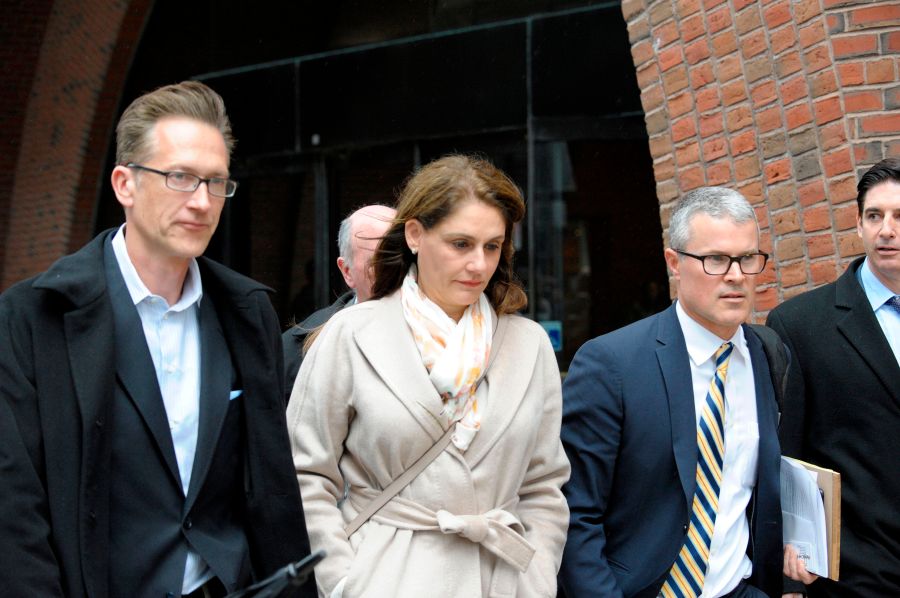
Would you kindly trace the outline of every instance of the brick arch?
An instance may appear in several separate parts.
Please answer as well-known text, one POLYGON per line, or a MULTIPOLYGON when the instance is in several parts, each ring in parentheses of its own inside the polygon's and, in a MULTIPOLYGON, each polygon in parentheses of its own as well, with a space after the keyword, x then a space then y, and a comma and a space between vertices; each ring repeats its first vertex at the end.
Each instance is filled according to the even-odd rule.
POLYGON ((110 2, 106 0, 55 0, 49 12, 36 63, 22 125, 9 202, 0 284, 0 289, 45 269, 58 257, 84 244, 91 235, 93 215, 103 168, 121 94, 130 63, 152 4, 152 0, 110 2))
POLYGON ((622 10, 627 22, 653 160, 663 228, 678 196, 702 185, 722 185, 740 189, 756 209, 762 229, 762 248, 775 257, 759 279, 756 318, 784 299, 835 279, 851 259, 863 251, 855 230, 855 188, 858 172, 884 157, 900 155, 900 97, 897 55, 900 51, 900 10, 893 1, 827 0, 624 0, 622 10))

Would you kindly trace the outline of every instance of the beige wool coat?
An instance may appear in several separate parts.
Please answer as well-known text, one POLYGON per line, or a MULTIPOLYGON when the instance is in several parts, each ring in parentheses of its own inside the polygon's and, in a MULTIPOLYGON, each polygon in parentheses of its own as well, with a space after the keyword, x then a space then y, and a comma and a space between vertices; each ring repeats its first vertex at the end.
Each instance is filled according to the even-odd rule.
POLYGON ((568 526, 568 508, 560 489, 571 471, 560 441, 561 393, 559 369, 545 331, 527 318, 506 315, 505 330, 493 362, 477 393, 483 425, 464 453, 451 444, 429 466, 378 513, 348 539, 343 527, 376 495, 431 447, 443 434, 442 401, 430 381, 402 311, 399 293, 342 310, 329 321, 305 358, 293 389, 287 416, 294 459, 313 550, 326 549, 327 557, 315 570, 321 596, 328 596, 344 577, 343 598, 374 597, 472 598, 477 597, 555 597, 556 581, 568 526), (340 503, 346 482, 350 487, 348 499, 340 503))

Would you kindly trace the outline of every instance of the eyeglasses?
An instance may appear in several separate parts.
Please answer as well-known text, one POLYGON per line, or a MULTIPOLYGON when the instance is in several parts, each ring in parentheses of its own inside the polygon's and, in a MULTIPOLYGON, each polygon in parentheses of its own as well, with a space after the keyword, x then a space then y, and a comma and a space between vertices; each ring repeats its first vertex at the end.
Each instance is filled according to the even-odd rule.
POLYGON ((759 274, 764 268, 768 258, 768 254, 761 252, 750 253, 736 257, 718 254, 706 255, 697 255, 675 249, 676 253, 699 260, 702 264, 704 272, 709 275, 724 275, 730 270, 733 263, 737 263, 742 273, 746 275, 752 275, 759 274))
POLYGON ((133 163, 127 163, 126 167, 150 172, 164 176, 166 186, 170 189, 182 192, 193 192, 199 187, 200 183, 206 183, 209 194, 214 196, 226 198, 234 196, 238 185, 236 181, 219 177, 203 178, 193 174, 177 171, 162 171, 133 163))

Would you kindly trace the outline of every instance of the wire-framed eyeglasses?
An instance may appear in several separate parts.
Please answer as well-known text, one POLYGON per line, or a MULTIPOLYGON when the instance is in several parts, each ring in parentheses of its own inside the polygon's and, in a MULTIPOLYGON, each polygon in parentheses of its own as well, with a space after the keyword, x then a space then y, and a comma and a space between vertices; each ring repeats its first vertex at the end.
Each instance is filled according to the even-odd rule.
POLYGON ((214 196, 226 198, 234 196, 238 185, 236 181, 220 177, 203 178, 193 174, 179 171, 162 171, 134 163, 127 163, 125 167, 146 171, 164 176, 166 186, 170 189, 177 191, 190 193, 195 191, 201 183, 206 183, 209 194, 214 196))

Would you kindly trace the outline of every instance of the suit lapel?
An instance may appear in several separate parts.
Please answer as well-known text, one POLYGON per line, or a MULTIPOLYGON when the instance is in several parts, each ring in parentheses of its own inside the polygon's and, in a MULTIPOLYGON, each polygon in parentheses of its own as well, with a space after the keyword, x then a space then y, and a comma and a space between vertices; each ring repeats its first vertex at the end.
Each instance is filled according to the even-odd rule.
POLYGON ((207 475, 229 405, 229 394, 233 377, 231 359, 223 332, 217 317, 215 308, 210 297, 206 296, 199 304, 200 358, 200 389, 198 438, 185 512, 189 511, 207 475))
POLYGON ((110 299, 114 316, 116 369, 118 381, 140 414, 159 449, 163 459, 178 488, 182 487, 167 415, 150 353, 148 349, 142 324, 117 265, 113 252, 110 247, 105 253, 106 268, 110 299))
POLYGON ((856 270, 862 262, 861 258, 853 263, 837 282, 835 308, 844 314, 837 317, 837 328, 860 355, 879 379, 888 393, 896 401, 900 404, 900 366, 894 358, 892 351, 868 300, 856 276, 856 270))
POLYGON ((656 356, 665 384, 665 389, 669 405, 673 453, 687 504, 690 509, 696 484, 697 452, 697 429, 690 364, 685 342, 673 303, 673 305, 659 315, 656 356))
POLYGON ((360 350, 380 377, 423 429, 435 441, 444 434, 443 417, 439 415, 443 404, 427 373, 411 333, 403 315, 399 291, 378 302, 372 315, 371 322, 354 333, 354 338, 360 350), (395 339, 399 336, 401 340, 386 347, 387 339, 395 339))

